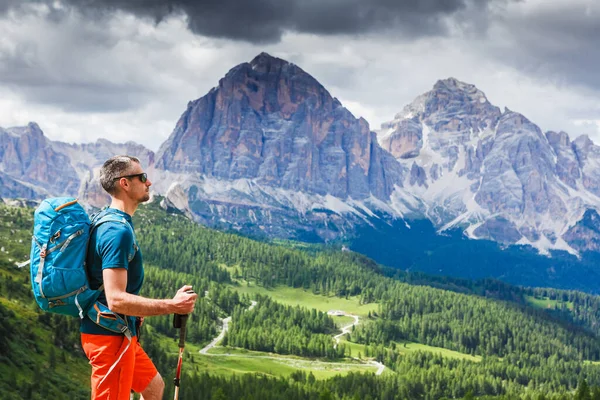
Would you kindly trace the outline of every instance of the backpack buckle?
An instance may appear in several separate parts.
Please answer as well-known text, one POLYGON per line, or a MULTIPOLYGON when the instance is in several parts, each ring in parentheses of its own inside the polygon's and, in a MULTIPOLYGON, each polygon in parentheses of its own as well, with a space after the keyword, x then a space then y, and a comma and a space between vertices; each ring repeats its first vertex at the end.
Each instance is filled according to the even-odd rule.
POLYGON ((58 306, 66 305, 65 304, 62 300, 57 300, 55 301, 49 301, 48 303, 48 307, 51 308, 58 306))
POLYGON ((58 239, 59 239, 61 235, 61 231, 60 230, 58 231, 50 238, 50 242, 53 243, 58 239))

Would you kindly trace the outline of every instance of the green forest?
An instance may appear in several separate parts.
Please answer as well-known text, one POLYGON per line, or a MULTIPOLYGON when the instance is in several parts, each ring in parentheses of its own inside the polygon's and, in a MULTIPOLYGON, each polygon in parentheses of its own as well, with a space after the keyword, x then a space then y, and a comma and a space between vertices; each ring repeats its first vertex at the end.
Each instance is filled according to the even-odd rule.
MULTIPOLYGON (((271 243, 204 228, 177 214, 169 214, 154 203, 141 207, 133 218, 147 274, 141 295, 159 298, 171 297, 182 284, 191 284, 200 297, 188 324, 181 399, 434 399, 450 398, 514 399, 600 399, 600 297, 584 293, 547 288, 524 288, 489 279, 476 281, 423 274, 385 267, 358 253, 299 243, 271 243), (220 346, 227 352, 270 357, 355 365, 378 361, 386 367, 383 374, 351 371, 324 378, 316 371, 299 368, 287 374, 252 372, 224 374, 203 365, 217 356, 198 355, 198 351, 218 335, 227 316, 232 319, 220 346), (372 306, 338 345, 332 337, 340 332, 333 316, 311 306, 283 304, 268 295, 284 287, 302 291, 323 299, 337 298, 372 306), (461 353, 465 357, 453 357, 427 350, 436 348, 461 353), (405 350, 416 343, 426 349, 410 352, 405 350), (248 295, 244 288, 256 289, 262 294, 248 295)), ((0 205, 0 391, 3 399, 38 399, 89 398, 89 366, 79 344, 78 320, 39 312, 30 292, 28 269, 15 266, 28 258, 31 236, 33 208, 0 205)), ((172 326, 172 316, 146 318, 140 340, 166 381, 165 399, 173 397, 172 379, 177 361, 177 332, 172 326)))
POLYGON ((282 305, 264 296, 257 296, 256 300, 258 305, 252 312, 246 312, 245 308, 237 307, 234 311, 232 317, 233 325, 225 337, 223 344, 236 347, 282 354, 291 354, 306 357, 324 357, 330 359, 336 359, 345 357, 345 345, 335 347, 330 335, 335 332, 335 324, 332 318, 325 313, 318 311, 282 305))

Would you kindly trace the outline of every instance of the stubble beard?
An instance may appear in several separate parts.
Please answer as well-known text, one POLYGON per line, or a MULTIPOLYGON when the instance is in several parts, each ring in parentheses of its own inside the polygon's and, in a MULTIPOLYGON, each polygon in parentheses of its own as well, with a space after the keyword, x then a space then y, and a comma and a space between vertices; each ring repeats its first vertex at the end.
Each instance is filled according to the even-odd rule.
POLYGON ((140 197, 137 201, 137 203, 138 205, 149 201, 150 197, 149 191, 146 191, 143 196, 140 197))

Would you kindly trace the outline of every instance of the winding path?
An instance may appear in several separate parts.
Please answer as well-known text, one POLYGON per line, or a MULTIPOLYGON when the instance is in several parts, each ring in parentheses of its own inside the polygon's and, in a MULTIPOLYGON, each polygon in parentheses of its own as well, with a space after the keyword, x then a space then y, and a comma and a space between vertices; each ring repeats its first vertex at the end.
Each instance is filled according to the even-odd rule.
POLYGON ((210 349, 214 347, 216 344, 222 340, 228 330, 228 326, 230 321, 231 321, 231 317, 227 317, 227 318, 222 319, 223 328, 218 336, 214 339, 206 346, 200 350, 200 354, 211 355, 213 355, 207 353, 210 349))
MULTIPOLYGON (((202 355, 213 356, 247 358, 256 358, 280 360, 280 361, 285 359, 284 357, 266 356, 259 356, 236 354, 212 354, 207 352, 217 345, 224 337, 228 330, 231 317, 227 317, 222 320, 223 327, 219 335, 209 343, 209 344, 199 351, 202 355)), ((354 322, 343 327, 341 333, 333 337, 335 341, 334 348, 339 344, 340 339, 342 336, 351 332, 352 327, 359 324, 359 317, 353 314, 350 314, 343 311, 329 311, 328 315, 342 315, 354 318, 354 322)), ((376 375, 381 375, 386 366, 379 362, 371 360, 366 363, 368 364, 377 367, 376 375)), ((357 364, 332 362, 319 362, 322 364, 329 364, 343 366, 357 366, 357 364)), ((257 305, 257 301, 252 301, 248 311, 252 310, 257 305)), ((356 361, 364 361, 353 357, 356 361)))
MULTIPOLYGON (((206 346, 200 350, 200 354, 211 355, 213 354, 208 354, 208 351, 212 348, 219 342, 223 339, 227 331, 228 331, 229 323, 231 320, 231 316, 222 319, 223 327, 219 335, 214 339, 206 346)), ((253 309, 257 303, 256 301, 251 301, 251 305, 249 306, 248 311, 253 309)))
MULTIPOLYGON (((335 348, 339 344, 340 338, 344 335, 351 332, 352 326, 358 325, 359 321, 359 317, 356 315, 347 313, 343 311, 339 311, 329 311, 328 314, 330 315, 334 315, 338 316, 342 315, 354 318, 354 322, 341 328, 342 332, 332 338, 336 341, 335 348)), ((385 369, 385 365, 375 360, 371 360, 366 363, 372 365, 378 368, 376 374, 377 375, 381 375, 385 369)), ((353 359, 358 360, 358 359, 353 357, 353 359)))
POLYGON ((337 342, 334 346, 334 348, 339 344, 340 338, 346 334, 351 332, 352 327, 359 324, 359 317, 355 315, 346 313, 342 311, 335 311, 340 314, 335 314, 337 315, 341 315, 348 316, 354 318, 354 322, 341 328, 342 332, 339 334, 333 337, 333 339, 337 342))

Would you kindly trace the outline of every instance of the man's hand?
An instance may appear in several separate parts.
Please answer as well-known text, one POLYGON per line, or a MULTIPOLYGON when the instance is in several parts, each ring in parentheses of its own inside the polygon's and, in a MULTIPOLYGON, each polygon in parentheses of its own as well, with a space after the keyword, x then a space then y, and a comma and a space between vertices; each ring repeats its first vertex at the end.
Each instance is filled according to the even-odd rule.
POLYGON ((192 313, 194 309, 195 303, 197 299, 197 294, 192 291, 192 286, 188 285, 185 285, 177 291, 176 295, 172 298, 173 304, 175 308, 174 312, 177 314, 181 314, 183 315, 192 313))

